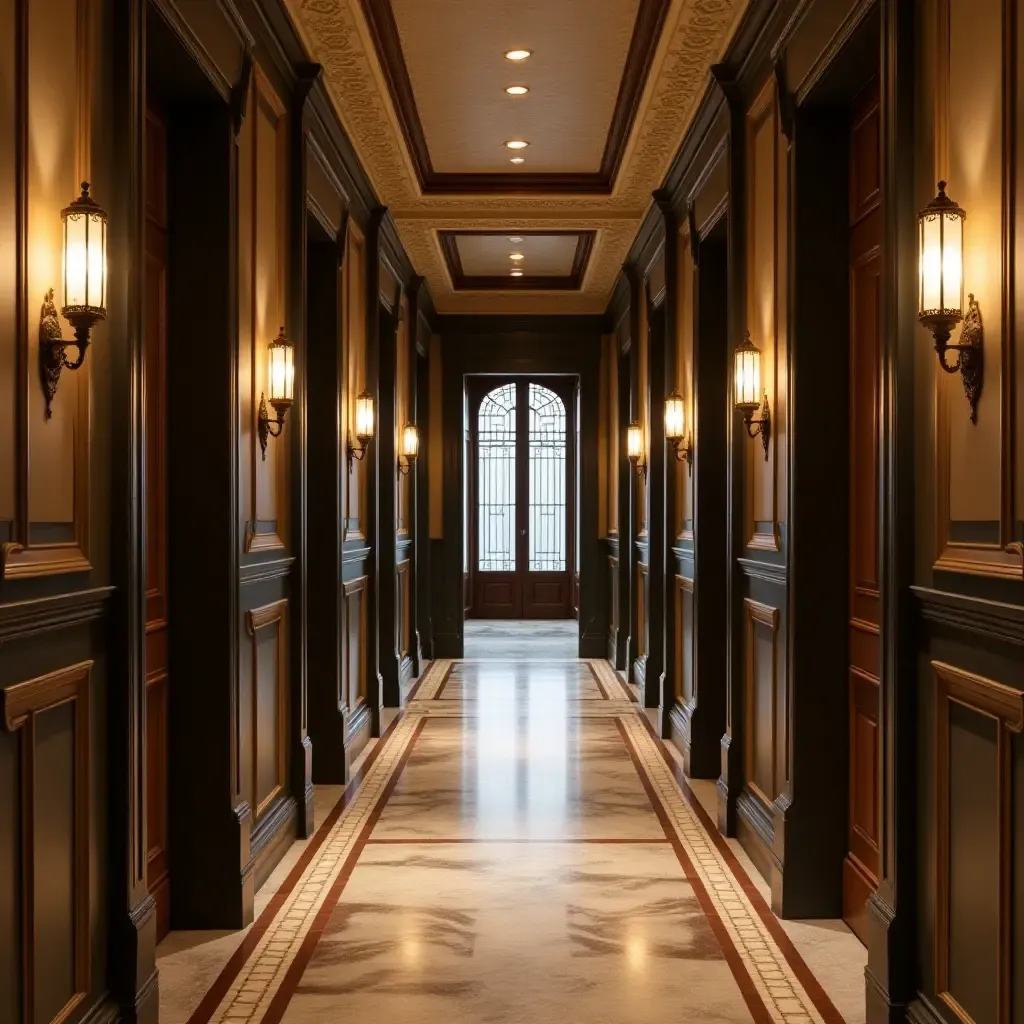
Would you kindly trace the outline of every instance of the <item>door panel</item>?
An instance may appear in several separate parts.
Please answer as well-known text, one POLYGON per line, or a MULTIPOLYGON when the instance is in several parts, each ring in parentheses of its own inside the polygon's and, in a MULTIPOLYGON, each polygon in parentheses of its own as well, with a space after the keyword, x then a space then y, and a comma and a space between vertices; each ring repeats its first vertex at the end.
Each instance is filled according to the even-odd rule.
POLYGON ((471 471, 469 475, 472 599, 472 615, 479 618, 570 618, 573 605, 574 495, 576 450, 572 394, 569 380, 546 380, 483 378, 470 382, 471 471))
POLYGON ((147 692, 146 721, 147 791, 147 886, 156 903, 157 942, 168 932, 170 920, 170 884, 168 850, 168 744, 169 698, 167 598, 166 300, 167 278, 166 125, 159 110, 151 103, 147 112, 147 154, 145 258, 145 421, 146 459, 145 482, 147 541, 146 623, 145 667, 147 692))
POLYGON ((849 845, 844 867, 844 918, 862 941, 866 941, 866 901, 876 886, 879 863, 878 832, 878 774, 879 630, 880 626, 878 524, 880 356, 879 317, 882 222, 880 191, 878 82, 865 89, 855 105, 850 143, 850 499, 849 530, 849 845))

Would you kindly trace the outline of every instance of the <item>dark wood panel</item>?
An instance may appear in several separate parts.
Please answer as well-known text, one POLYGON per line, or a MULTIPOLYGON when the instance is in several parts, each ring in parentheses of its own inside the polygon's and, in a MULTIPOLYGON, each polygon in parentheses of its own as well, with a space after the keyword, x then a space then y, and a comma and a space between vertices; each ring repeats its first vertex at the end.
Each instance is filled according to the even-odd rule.
POLYGON ((90 732, 89 688, 93 662, 87 661, 8 687, 0 693, 4 729, 18 735, 21 780, 20 813, 16 828, 21 840, 20 901, 21 937, 21 1021, 26 1024, 66 1019, 86 997, 90 987, 90 732))
POLYGON ((156 903, 156 942, 165 937, 170 925, 168 727, 170 702, 167 565, 168 558, 167 473, 167 280, 168 272, 167 125, 159 105, 151 98, 147 111, 146 140, 144 349, 146 462, 145 471, 147 565, 146 596, 146 715, 147 855, 146 884, 156 903))
POLYGON ((251 711, 251 731, 248 743, 252 757, 251 780, 251 801, 254 824, 258 824, 277 798, 285 793, 286 783, 288 662, 287 613, 288 601, 283 599, 249 611, 246 617, 252 646, 251 711))
POLYGON ((864 89, 854 104, 850 134, 849 205, 850 215, 849 470, 849 708, 849 848, 843 870, 843 916, 862 942, 867 942, 866 901, 877 885, 879 862, 878 834, 879 824, 878 736, 880 592, 879 507, 881 395, 880 278, 882 267, 882 216, 880 204, 880 136, 878 84, 875 80, 864 89))

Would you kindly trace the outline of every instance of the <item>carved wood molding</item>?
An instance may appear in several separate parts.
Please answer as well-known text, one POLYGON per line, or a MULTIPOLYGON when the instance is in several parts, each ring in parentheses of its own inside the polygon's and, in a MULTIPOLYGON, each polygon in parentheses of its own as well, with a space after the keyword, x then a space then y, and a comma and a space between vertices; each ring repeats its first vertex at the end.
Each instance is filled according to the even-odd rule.
POLYGON ((114 587, 102 587, 81 591, 75 591, 55 596, 5 604, 0 604, 0 643, 50 630, 77 626, 102 618, 106 613, 107 602, 113 592, 114 587))
POLYGON ((287 732, 286 728, 288 681, 288 642, 287 625, 288 599, 281 599, 267 605, 247 610, 246 615, 247 634, 252 638, 252 670, 251 674, 252 698, 252 751, 253 821, 255 825, 284 789, 287 769, 287 732), (277 782, 266 795, 261 798, 258 789, 259 736, 260 728, 258 712, 259 698, 259 662, 258 658, 259 632, 274 625, 279 627, 277 658, 277 782))

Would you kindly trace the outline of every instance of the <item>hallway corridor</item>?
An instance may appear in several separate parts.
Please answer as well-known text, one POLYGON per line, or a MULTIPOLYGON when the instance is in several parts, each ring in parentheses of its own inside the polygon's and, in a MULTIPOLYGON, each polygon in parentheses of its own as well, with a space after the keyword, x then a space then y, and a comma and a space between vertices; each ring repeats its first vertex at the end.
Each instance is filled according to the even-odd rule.
MULTIPOLYGON (((668 1019, 731 1022, 837 1022, 857 1018, 842 1016, 688 787, 680 788, 681 773, 606 661, 435 661, 406 709, 364 762, 355 781, 306 846, 191 1017, 190 1024, 225 1021, 300 1022, 371 1019, 377 1024, 506 1021, 654 1022, 668 1019)), ((817 921, 814 930, 835 940, 829 983, 843 996, 843 977, 856 1008, 863 963, 841 960, 842 950, 859 948, 851 935, 832 934, 817 921)), ((162 964, 162 1019, 174 1019, 175 976, 162 964)))

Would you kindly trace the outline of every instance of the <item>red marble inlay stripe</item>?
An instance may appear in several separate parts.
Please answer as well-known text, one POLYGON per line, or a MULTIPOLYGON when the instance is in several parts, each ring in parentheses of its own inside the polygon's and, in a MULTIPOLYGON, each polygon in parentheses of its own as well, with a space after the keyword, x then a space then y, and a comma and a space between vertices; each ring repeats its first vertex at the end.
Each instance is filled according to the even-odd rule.
POLYGON ((753 907, 826 1024, 846 1024, 844 1019, 810 969, 744 869, 720 832, 689 786, 681 767, 674 759, 646 716, 640 715, 643 722, 672 773, 684 796, 742 888, 753 907))

